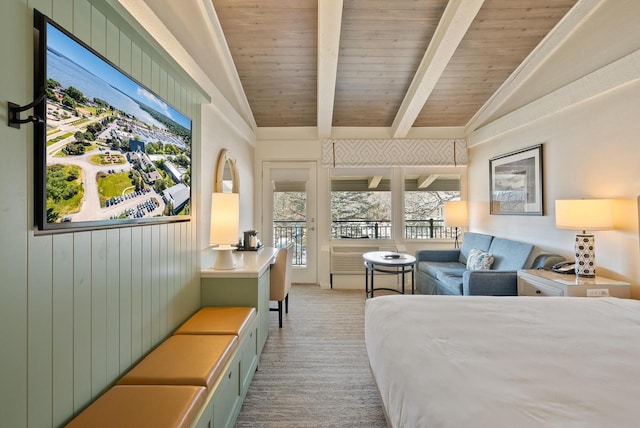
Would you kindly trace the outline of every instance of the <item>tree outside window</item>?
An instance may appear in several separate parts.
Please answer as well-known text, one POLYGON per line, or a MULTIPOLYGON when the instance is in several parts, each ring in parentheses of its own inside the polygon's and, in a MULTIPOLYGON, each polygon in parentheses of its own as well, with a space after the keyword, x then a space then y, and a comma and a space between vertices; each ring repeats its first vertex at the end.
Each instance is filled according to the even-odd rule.
POLYGON ((375 176, 371 177, 333 177, 331 183, 331 239, 391 239, 392 226, 392 214, 391 201, 390 178, 385 176, 375 176))
POLYGON ((454 237, 450 228, 445 228, 443 224, 443 204, 447 201, 460 200, 460 176, 456 174, 426 174, 422 175, 406 176, 404 182, 404 239, 449 239, 454 237))

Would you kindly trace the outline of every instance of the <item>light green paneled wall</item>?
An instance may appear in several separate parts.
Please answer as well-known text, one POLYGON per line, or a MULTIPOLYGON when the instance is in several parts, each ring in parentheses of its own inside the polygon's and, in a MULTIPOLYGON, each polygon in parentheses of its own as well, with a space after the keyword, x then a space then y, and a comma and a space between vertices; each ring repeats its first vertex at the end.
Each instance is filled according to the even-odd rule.
POLYGON ((198 90, 186 76, 177 71, 169 59, 163 57, 102 0, 4 0, 0 8, 1 60, 0 99, 0 241, 0 340, 2 351, 0 355, 0 425, 15 427, 60 426, 104 391, 121 375, 172 331, 200 305, 196 224, 198 183, 196 170, 193 175, 192 222, 187 222, 41 236, 35 236, 33 214, 33 125, 23 125, 20 131, 6 126, 7 100, 23 105, 32 101, 33 48, 32 39, 33 8, 37 8, 193 119, 194 139, 193 156, 200 152, 200 111, 198 90))

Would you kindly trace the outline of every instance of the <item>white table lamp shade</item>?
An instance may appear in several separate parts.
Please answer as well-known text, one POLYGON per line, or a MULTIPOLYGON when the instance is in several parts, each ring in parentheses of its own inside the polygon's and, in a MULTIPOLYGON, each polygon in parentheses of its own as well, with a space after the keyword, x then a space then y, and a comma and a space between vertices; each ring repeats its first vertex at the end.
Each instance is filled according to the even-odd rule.
POLYGON ((239 195, 236 193, 213 193, 211 202, 210 241, 210 245, 219 245, 215 249, 217 253, 214 265, 214 269, 227 270, 235 268, 235 262, 233 256, 233 248, 231 244, 238 242, 239 232, 239 195))
POLYGON ((577 276, 595 277, 596 273, 595 262, 595 238, 593 234, 586 233, 587 230, 604 230, 613 229, 614 225, 613 218, 613 199, 574 199, 572 200, 556 200, 555 204, 556 212, 556 227, 562 229, 582 230, 582 233, 577 233, 575 237, 575 272, 577 276))
POLYGON ((613 228, 613 199, 573 199, 571 200, 556 200, 556 227, 562 229, 585 230, 608 230, 613 228))
POLYGON ((449 201, 444 203, 444 227, 468 227, 468 220, 467 201, 449 201))
POLYGON ((235 193, 212 193, 211 212, 210 244, 232 244, 238 242, 239 232, 239 194, 235 193))

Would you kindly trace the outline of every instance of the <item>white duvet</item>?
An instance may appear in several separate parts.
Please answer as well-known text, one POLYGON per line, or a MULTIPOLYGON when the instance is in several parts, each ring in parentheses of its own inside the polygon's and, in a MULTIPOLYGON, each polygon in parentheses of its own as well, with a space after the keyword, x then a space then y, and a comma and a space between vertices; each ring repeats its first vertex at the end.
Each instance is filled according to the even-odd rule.
POLYGON ((379 390, 388 419, 393 427, 515 427, 640 427, 640 301, 610 298, 439 296, 394 296, 379 296, 367 301, 365 308, 365 338, 371 369, 379 390))

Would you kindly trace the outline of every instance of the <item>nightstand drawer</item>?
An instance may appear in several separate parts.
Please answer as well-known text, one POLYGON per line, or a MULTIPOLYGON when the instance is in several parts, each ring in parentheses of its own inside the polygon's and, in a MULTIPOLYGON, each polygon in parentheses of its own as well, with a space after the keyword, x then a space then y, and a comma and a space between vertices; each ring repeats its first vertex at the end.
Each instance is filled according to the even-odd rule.
POLYGON ((560 288, 553 287, 542 284, 534 284, 524 280, 522 278, 518 278, 518 294, 525 296, 563 296, 563 290, 560 288))

